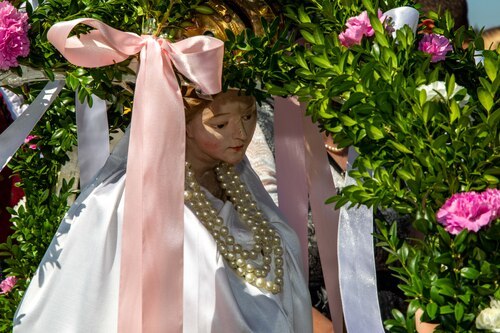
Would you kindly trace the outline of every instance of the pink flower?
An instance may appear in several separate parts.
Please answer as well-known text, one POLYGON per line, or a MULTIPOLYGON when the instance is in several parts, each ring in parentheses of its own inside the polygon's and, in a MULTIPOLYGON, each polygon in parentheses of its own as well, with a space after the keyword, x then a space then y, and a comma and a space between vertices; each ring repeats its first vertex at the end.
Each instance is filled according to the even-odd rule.
POLYGON ((431 62, 437 62, 445 59, 446 54, 450 51, 452 51, 452 47, 449 40, 445 37, 437 34, 432 33, 430 34, 425 34, 422 39, 419 43, 419 50, 432 55, 431 62))
POLYGON ((18 279, 17 278, 13 276, 9 276, 1 282, 0 283, 0 294, 5 294, 9 292, 10 292, 17 282, 18 279))
POLYGON ((481 193, 481 198, 492 208, 494 217, 493 218, 493 219, 500 218, 500 190, 496 189, 488 189, 481 193))
MULTIPOLYGON (((38 138, 38 136, 34 135, 29 135, 25 138, 24 143, 28 143, 34 139, 38 138)), ((37 149, 37 145, 35 144, 30 144, 28 147, 33 150, 37 149)))
MULTIPOLYGON (((349 47, 353 45, 357 45, 361 44, 361 41, 364 36, 369 37, 374 36, 374 31, 372 27, 368 16, 367 11, 363 11, 359 16, 349 18, 346 23, 347 29, 339 35, 339 39, 342 45, 349 47)), ((381 21, 385 21, 385 17, 382 15, 382 11, 379 8, 378 12, 378 16, 381 21)))
POLYGON ((2 1, 0 4, 0 70, 6 70, 12 67, 18 66, 17 57, 21 56, 24 57, 28 55, 30 43, 27 34, 29 27, 27 13, 21 13, 7 1, 2 1))
POLYGON ((438 222, 445 226, 446 231, 455 235, 459 233, 464 229, 474 232, 476 232, 483 227, 488 225, 494 220, 500 216, 500 191, 491 189, 481 193, 471 192, 457 193, 447 200, 437 213, 437 218, 438 222))

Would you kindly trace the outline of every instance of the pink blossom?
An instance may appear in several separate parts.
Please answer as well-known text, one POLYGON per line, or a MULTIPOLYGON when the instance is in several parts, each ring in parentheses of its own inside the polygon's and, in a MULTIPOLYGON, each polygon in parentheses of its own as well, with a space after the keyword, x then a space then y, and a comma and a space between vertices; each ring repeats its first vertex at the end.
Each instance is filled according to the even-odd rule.
MULTIPOLYGON (((342 45, 349 47, 353 45, 357 45, 361 44, 361 41, 364 36, 369 37, 374 36, 374 31, 371 25, 367 11, 363 11, 360 15, 353 17, 349 18, 346 23, 347 29, 339 35, 339 39, 342 45)), ((378 16, 381 21, 385 21, 385 16, 383 16, 382 12, 379 8, 378 12, 378 16)))
POLYGON ((29 27, 27 14, 19 12, 18 10, 7 1, 2 1, 0 4, 0 70, 6 70, 11 67, 15 67, 19 65, 17 59, 18 56, 26 57, 29 53, 29 49, 30 43, 27 34, 29 27))
MULTIPOLYGON (((38 138, 38 136, 34 135, 29 135, 25 138, 24 143, 28 143, 34 139, 38 138)), ((28 146, 29 148, 34 150, 37 149, 37 145, 32 143, 28 146)))
POLYGON ((488 189, 481 193, 481 198, 492 208, 493 212, 493 219, 500 218, 500 190, 496 189, 488 189))
POLYGON ((455 235, 459 233, 464 229, 474 232, 476 232, 483 227, 488 225, 494 220, 500 216, 500 191, 491 189, 481 193, 471 192, 457 193, 447 200, 437 213, 437 219, 439 223, 443 224, 448 232, 455 235))
POLYGON ((437 34, 432 33, 430 34, 425 34, 422 39, 419 43, 419 50, 432 55, 431 62, 436 62, 444 60, 446 55, 450 51, 452 51, 452 47, 449 40, 445 37, 437 34))
POLYGON ((6 278, 1 282, 0 283, 0 294, 5 294, 11 291, 13 287, 14 287, 18 280, 17 278, 13 276, 10 276, 6 278))

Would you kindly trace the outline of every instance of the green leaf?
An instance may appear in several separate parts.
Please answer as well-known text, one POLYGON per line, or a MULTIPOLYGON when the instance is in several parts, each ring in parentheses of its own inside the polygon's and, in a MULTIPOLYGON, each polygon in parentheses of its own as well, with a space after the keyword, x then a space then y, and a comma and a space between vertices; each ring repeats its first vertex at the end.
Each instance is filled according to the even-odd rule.
POLYGON ((484 59, 484 65, 486 73, 488 77, 492 82, 496 79, 498 72, 498 67, 496 63, 492 58, 491 56, 485 56, 484 59))
POLYGON ((316 26, 313 31, 314 35, 314 40, 315 38, 316 45, 324 45, 325 43, 323 32, 321 30, 319 26, 316 26))
POLYGON ((397 150, 403 153, 410 154, 412 154, 412 151, 402 144, 396 142, 391 140, 388 140, 387 143, 390 147, 391 146, 397 150))
POLYGON ((489 126, 490 126, 493 128, 497 128, 500 120, 500 109, 498 109, 491 113, 487 121, 489 126))
POLYGON ((494 103, 491 94, 485 89, 480 87, 477 91, 478 93, 478 97, 483 107, 488 111, 490 111, 494 103))
POLYGON ((357 123, 356 121, 347 115, 343 114, 339 116, 340 120, 342 121, 343 125, 348 126, 348 127, 356 125, 357 123))
POLYGON ((269 84, 266 84, 266 89, 270 94, 278 96, 284 96, 288 95, 288 91, 285 89, 281 87, 271 84, 267 83, 269 84))
POLYGON ((440 307, 440 309, 439 309, 441 314, 449 314, 454 313, 454 308, 452 306, 448 305, 440 307))
POLYGON ((367 95, 361 92, 355 92, 353 93, 352 93, 342 106, 341 108, 341 112, 349 109, 355 105, 359 104, 366 96, 367 95))
POLYGON ((333 67, 329 60, 327 58, 316 56, 312 56, 310 59, 314 64, 322 68, 331 68, 333 67))
POLYGON ((196 6, 192 8, 197 12, 201 14, 208 15, 213 15, 215 12, 212 8, 208 6, 200 5, 201 6, 196 6))
POLYGON ((310 43, 315 44, 316 44, 316 41, 313 35, 308 30, 304 29, 300 29, 300 33, 304 39, 310 43))
POLYGON ((496 177, 492 175, 486 175, 488 174, 484 175, 483 176, 483 177, 488 184, 494 185, 499 184, 500 181, 499 178, 496 177))
POLYGON ((373 4, 371 0, 362 0, 362 3, 365 8, 366 8, 369 13, 375 13, 375 7, 374 9, 373 4))
POLYGON ((455 305, 454 312, 455 318, 459 323, 462 319, 464 314, 464 308, 462 304, 463 303, 458 303, 455 305))
POLYGON ((378 140, 384 138, 384 134, 380 129, 373 125, 369 125, 366 129, 367 134, 371 139, 378 140))
POLYGON ((303 68, 309 70, 308 64, 307 63, 304 57, 304 56, 303 52, 299 51, 298 50, 295 54, 295 58, 298 64, 303 68))
MULTIPOLYGON (((376 32, 375 34, 375 38, 378 44, 382 47, 387 48, 389 47, 389 43, 385 33, 381 32, 376 32)), ((377 19, 376 21, 375 19, 371 21, 373 22, 377 22, 378 21, 381 27, 380 21, 377 19)), ((397 64, 393 64, 394 67, 397 64)))
POLYGON ((450 104, 450 112, 451 110, 450 117, 450 123, 452 123, 457 119, 460 117, 460 109, 458 105, 455 101, 452 101, 450 104))
POLYGON ((453 95, 453 94, 455 87, 455 76, 452 74, 450 77, 448 82, 447 83, 447 94, 448 98, 453 95))
POLYGON ((465 278, 473 280, 478 278, 480 274, 481 273, 477 270, 471 267, 465 267, 460 270, 460 275, 465 278))
POLYGON ((415 178, 415 175, 409 172, 408 170, 404 169, 397 169, 396 172, 399 177, 405 181, 412 180, 415 178))
POLYGON ((438 305, 436 303, 432 303, 432 302, 426 305, 426 311, 429 316, 431 320, 435 318, 438 309, 438 305))
POLYGON ((468 233, 468 231, 467 229, 463 229, 455 238, 453 242, 455 246, 456 247, 457 247, 463 243, 467 237, 468 233))
POLYGON ((298 9, 298 17, 301 23, 311 23, 311 20, 307 13, 305 11, 303 6, 300 6, 298 9))
POLYGON ((430 290, 430 293, 431 299, 435 302, 439 304, 443 304, 445 300, 445 298, 444 297, 440 295, 438 287, 432 286, 430 290))

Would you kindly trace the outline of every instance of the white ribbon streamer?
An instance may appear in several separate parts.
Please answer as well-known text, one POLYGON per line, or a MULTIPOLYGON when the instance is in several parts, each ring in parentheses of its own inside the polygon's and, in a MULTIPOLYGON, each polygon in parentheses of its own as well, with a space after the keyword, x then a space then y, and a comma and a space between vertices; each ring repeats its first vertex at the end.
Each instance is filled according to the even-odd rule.
MULTIPOLYGON (((338 235, 339 243, 338 253, 339 261, 340 288, 346 328, 348 333, 364 333, 368 331, 375 333, 384 333, 379 304, 378 300, 373 237, 373 209, 364 206, 350 208, 342 207, 340 211, 339 231, 338 235)), ((357 155, 353 147, 349 147, 349 155, 348 170, 352 168, 353 163, 357 155)), ((346 174, 345 186, 355 184, 355 180, 346 174)))
POLYGON ((93 104, 91 108, 86 101, 83 104, 79 102, 78 96, 75 97, 78 146, 78 159, 80 170, 80 188, 86 187, 97 173, 102 167, 109 156, 110 152, 109 145, 109 137, 108 120, 106 111, 106 102, 93 94, 92 97, 93 104))
POLYGON ((48 82, 47 84, 29 107, 0 135, 0 163, 2 170, 23 143, 25 139, 29 134, 45 112, 53 102, 66 82, 62 80, 48 82))

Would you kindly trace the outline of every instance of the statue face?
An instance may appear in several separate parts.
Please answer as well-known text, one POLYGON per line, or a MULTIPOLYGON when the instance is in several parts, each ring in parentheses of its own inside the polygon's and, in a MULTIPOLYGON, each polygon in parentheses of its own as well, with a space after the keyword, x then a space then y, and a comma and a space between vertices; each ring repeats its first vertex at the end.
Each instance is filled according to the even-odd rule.
POLYGON ((255 98, 248 96, 239 96, 237 90, 230 90, 216 96, 213 102, 206 108, 194 115, 192 119, 186 124, 186 144, 187 148, 186 153, 187 160, 193 165, 205 168, 212 168, 221 161, 231 164, 235 164, 241 161, 252 138, 256 125, 256 116, 257 118, 255 98))

